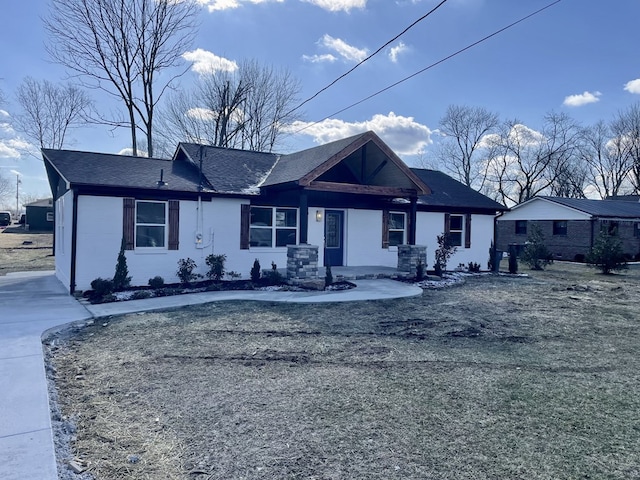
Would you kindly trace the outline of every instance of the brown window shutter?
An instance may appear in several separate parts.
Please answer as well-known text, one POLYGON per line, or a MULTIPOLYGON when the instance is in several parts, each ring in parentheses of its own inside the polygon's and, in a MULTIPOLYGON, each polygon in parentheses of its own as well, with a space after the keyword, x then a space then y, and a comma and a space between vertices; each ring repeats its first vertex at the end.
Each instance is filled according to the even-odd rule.
POLYGON ((125 250, 134 250, 134 246, 135 214, 135 198, 123 198, 123 235, 125 243, 125 250))
POLYGON ((250 237, 250 209, 252 207, 248 204, 241 204, 241 221, 240 244, 240 249, 249 249, 250 237))
POLYGON ((179 250, 179 205, 180 205, 178 200, 169 200, 169 224, 168 247, 169 250, 179 250))
POLYGON ((444 218, 444 233, 448 235, 450 232, 450 215, 449 213, 445 213, 444 218))
POLYGON ((465 217, 465 248, 470 248, 471 246, 471 215, 469 212, 465 217))
POLYGON ((382 248, 389 248, 389 210, 383 210, 382 213, 382 248))

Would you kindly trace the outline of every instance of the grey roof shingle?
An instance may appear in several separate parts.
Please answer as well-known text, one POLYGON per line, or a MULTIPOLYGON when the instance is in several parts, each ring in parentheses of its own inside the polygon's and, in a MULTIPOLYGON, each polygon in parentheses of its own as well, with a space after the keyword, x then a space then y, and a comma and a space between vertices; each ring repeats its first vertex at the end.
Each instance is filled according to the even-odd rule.
POLYGON ((556 197, 546 196, 539 196, 538 198, 545 199, 586 213, 596 217, 636 218, 640 218, 640 203, 621 200, 598 200, 556 197))
POLYGON ((458 181, 440 171, 425 169, 411 168, 412 172, 418 176, 433 192, 429 195, 424 195, 419 197, 419 204, 434 207, 456 207, 468 209, 468 208, 495 211, 503 211, 508 210, 508 208, 458 181))
POLYGON ((185 162, 172 162, 171 160, 141 157, 134 157, 110 154, 63 150, 43 149, 42 153, 49 162, 53 164, 60 174, 73 185, 86 185, 128 188, 157 189, 161 171, 163 169, 163 179, 167 184, 166 188, 176 191, 194 192, 198 190, 198 171, 185 162))
POLYGON ((180 143, 175 158, 179 160, 181 150, 198 170, 200 161, 200 151, 202 151, 202 165, 203 173, 211 188, 217 192, 226 193, 257 193, 257 187, 261 184, 276 162, 278 155, 273 153, 257 152, 210 146, 202 146, 191 143, 180 143))
POLYGON ((366 132, 357 135, 294 153, 281 156, 264 183, 265 186, 280 184, 296 181, 308 174, 358 139, 366 134, 366 132))

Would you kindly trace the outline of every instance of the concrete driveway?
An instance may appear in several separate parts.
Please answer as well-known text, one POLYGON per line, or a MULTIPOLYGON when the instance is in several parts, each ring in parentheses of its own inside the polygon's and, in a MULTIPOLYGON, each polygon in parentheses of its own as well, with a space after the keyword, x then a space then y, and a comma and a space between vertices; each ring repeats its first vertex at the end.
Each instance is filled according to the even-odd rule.
POLYGON ((68 294, 52 272, 14 273, 0 278, 0 477, 4 480, 23 480, 27 479, 52 480, 58 478, 54 450, 41 338, 46 330, 66 323, 90 318, 91 314, 68 294))

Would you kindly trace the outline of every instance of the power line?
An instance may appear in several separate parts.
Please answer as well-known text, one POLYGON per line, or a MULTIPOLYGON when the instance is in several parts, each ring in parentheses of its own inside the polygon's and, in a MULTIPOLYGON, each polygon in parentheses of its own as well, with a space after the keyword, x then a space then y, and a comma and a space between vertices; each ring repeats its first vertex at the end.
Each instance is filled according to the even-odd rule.
POLYGON ((391 89, 424 72, 470 49, 503 32, 561 2, 563 0, 557 0, 533 12, 506 26, 461 49, 422 69, 360 100, 317 121, 311 123, 292 133, 296 134, 301 132, 310 127, 341 113, 354 107, 386 91, 391 89))
POLYGON ((384 44, 371 54, 359 62, 350 69, 338 77, 330 83, 289 111, 285 116, 285 117, 297 110, 301 108, 301 107, 315 98, 320 94, 354 71, 354 70, 380 52, 387 46, 392 43, 417 24, 428 17, 449 0, 442 0, 441 2, 428 12, 416 20, 402 31, 384 44))

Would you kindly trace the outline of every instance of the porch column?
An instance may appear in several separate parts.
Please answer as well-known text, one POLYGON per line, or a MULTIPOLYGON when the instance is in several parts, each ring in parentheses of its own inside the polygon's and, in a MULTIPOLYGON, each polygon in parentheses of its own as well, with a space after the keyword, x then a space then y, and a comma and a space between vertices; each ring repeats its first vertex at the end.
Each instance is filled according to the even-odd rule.
POLYGON ((304 190, 300 196, 299 203, 300 221, 299 244, 308 244, 308 199, 307 194, 304 190))
POLYGON ((416 245, 416 234, 417 212, 417 198, 413 197, 410 201, 410 213, 409 228, 407 242, 410 245, 416 245))

